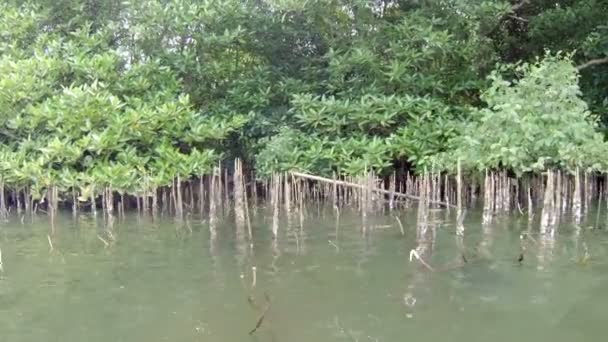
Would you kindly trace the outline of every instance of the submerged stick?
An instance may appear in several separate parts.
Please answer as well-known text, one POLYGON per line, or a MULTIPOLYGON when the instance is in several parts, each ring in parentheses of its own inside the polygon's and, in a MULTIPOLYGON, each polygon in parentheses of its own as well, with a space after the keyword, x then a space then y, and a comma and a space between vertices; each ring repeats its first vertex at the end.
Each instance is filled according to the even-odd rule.
POLYGON ((399 226, 400 230, 402 236, 405 236, 404 228, 398 216, 394 216, 394 217, 396 220, 399 226))
POLYGON ((97 238, 104 243, 105 247, 107 248, 109 245, 109 243, 99 235, 97 235, 97 238))
MULTIPOLYGON (((321 182, 329 183, 339 185, 346 187, 356 188, 384 194, 392 195, 396 197, 411 199, 421 201, 421 197, 403 193, 396 192, 392 192, 384 189, 372 188, 368 186, 359 184, 342 181, 334 180, 318 176, 316 176, 298 172, 291 172, 292 175, 299 177, 313 180, 321 182)), ((440 201, 434 201, 428 200, 428 203, 440 205, 448 207, 454 208, 457 207, 451 204, 440 201)))
POLYGON ((334 243, 330 240, 328 240, 328 243, 333 246, 336 250, 336 252, 339 252, 340 251, 339 246, 334 243))
POLYGON ((256 325, 249 333, 249 335, 251 335, 257 331, 261 326, 268 311, 270 307, 270 300, 269 296, 265 293, 265 297, 267 301, 267 304, 258 320, 257 321, 256 325))
POLYGON ((461 252, 461 262, 455 263, 449 263, 441 267, 436 269, 432 267, 422 259, 418 253, 414 248, 410 252, 410 261, 412 261, 414 257, 419 260, 421 264, 422 264, 428 269, 432 272, 440 272, 447 271, 463 267, 468 263, 468 261, 464 254, 464 252, 461 252))
POLYGON ((415 249, 412 249, 410 252, 410 256, 409 258, 410 262, 412 261, 414 257, 423 265, 428 269, 433 272, 435 271, 432 267, 423 260, 415 249))
POLYGON ((517 260, 519 264, 522 264, 524 260, 524 252, 522 252, 524 251, 520 252, 520 254, 517 260))
POLYGON ((2 256, 2 252, 0 247, 0 272, 3 272, 4 271, 3 267, 2 256))
POLYGON ((517 202, 517 206, 518 210, 521 215, 524 215, 524 213, 521 207, 519 200, 517 202))
POLYGON ((49 253, 53 251, 54 249, 52 241, 50 235, 47 235, 47 237, 48 243, 50 248, 49 253))

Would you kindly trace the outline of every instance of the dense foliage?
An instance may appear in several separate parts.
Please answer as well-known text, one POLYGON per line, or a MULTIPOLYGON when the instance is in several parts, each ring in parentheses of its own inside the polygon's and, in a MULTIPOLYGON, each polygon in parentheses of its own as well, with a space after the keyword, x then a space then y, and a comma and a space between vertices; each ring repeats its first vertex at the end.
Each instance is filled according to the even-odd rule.
POLYGON ((472 113, 471 120, 460 127, 461 131, 450 143, 456 148, 448 153, 438 154, 435 159, 441 166, 454 171, 458 160, 462 160, 469 169, 477 170, 492 169, 511 170, 518 174, 527 173, 536 173, 549 169, 560 169, 572 171, 580 167, 595 171, 605 171, 608 165, 604 156, 608 155, 608 146, 597 129, 597 119, 591 116, 586 103, 580 98, 581 92, 578 83, 578 74, 569 57, 557 56, 546 56, 543 60, 500 68, 491 74, 492 85, 481 96, 487 106, 472 113), (506 80, 501 73, 516 74, 517 78, 511 81, 506 80))
POLYGON ((540 171, 548 167, 608 169, 601 130, 608 120, 608 0, 523 1, 307 0, 150 0, 140 1, 106 0, 24 1, 6 0, 0 6, 0 182, 15 189, 28 188, 39 197, 50 184, 87 193, 97 186, 109 186, 123 193, 141 193, 147 189, 172 184, 173 180, 208 173, 212 165, 225 158, 242 157, 261 174, 297 169, 319 174, 357 174, 369 168, 388 173, 395 169, 452 168, 459 157, 469 169, 505 168, 518 172, 540 171))

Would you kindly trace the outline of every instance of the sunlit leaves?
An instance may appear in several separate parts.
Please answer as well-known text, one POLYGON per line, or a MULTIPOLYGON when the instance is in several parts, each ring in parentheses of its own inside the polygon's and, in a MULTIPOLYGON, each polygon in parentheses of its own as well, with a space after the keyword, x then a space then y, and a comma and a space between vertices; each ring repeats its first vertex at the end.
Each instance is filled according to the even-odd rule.
POLYGON ((494 84, 481 96, 489 107, 478 111, 476 119, 462 129, 462 136, 451 141, 456 147, 455 155, 462 159, 467 166, 478 169, 491 168, 507 168, 519 173, 528 172, 536 172, 555 167, 572 170, 577 167, 585 167, 600 170, 606 170, 606 164, 603 158, 608 151, 608 147, 597 130, 597 124, 588 111, 587 104, 580 98, 581 94, 578 85, 578 74, 569 57, 559 55, 550 55, 533 63, 526 63, 508 68, 521 77, 511 82, 505 80, 500 73, 508 69, 500 68, 490 76, 494 84))
MULTIPOLYGON (((4 144, 0 156, 0 169, 5 171, 2 176, 7 187, 30 187, 35 198, 39 198, 46 187, 53 185, 60 186, 62 190, 77 189, 81 192, 81 200, 93 195, 96 187, 108 186, 122 193, 141 193, 145 187, 167 185, 177 176, 186 178, 207 173, 220 156, 211 149, 247 122, 245 116, 233 114, 228 117, 206 116, 194 109, 189 96, 184 93, 178 78, 173 71, 158 60, 133 61, 125 68, 125 54, 112 47, 113 32, 111 25, 95 28, 88 24, 82 24, 66 35, 38 32, 32 28, 42 24, 43 16, 13 10, 0 14, 1 26, 19 18, 30 21, 11 34, 14 39, 31 39, 35 44, 26 50, 21 46, 13 46, 11 51, 0 51, 0 138, 4 144)), ((230 39, 241 33, 226 32, 230 39)))

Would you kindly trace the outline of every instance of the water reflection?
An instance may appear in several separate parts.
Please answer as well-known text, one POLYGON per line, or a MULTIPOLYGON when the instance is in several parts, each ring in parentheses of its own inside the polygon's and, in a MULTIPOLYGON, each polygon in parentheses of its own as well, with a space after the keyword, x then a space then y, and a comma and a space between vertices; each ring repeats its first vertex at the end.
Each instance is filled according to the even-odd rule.
POLYGON ((240 275, 244 274, 246 267, 246 260, 248 260, 248 254, 247 256, 248 248, 248 243, 245 232, 244 221, 237 218, 235 221, 235 257, 238 270, 240 275))
POLYGON ((419 261, 419 265, 413 273, 412 278, 403 297, 403 302, 406 308, 406 318, 413 318, 416 305, 419 297, 424 297, 423 291, 428 290, 430 278, 430 272, 434 271, 430 263, 436 239, 436 231, 437 227, 435 222, 429 222, 429 215, 428 206, 422 201, 420 201, 417 218, 416 227, 416 241, 417 245, 415 249, 410 252, 410 263, 415 258, 419 261))
POLYGON ((541 233, 538 240, 538 244, 537 249, 538 249, 537 258, 538 262, 537 269, 541 271, 545 269, 549 265, 552 263, 554 257, 555 239, 555 234, 547 232, 543 234, 541 233))
MULTIPOLYGON (((40 219, 37 226, 21 225, 18 218, 0 229, 0 240, 5 271, 0 276, 0 328, 4 341, 36 341, 47 340, 104 342, 108 340, 243 341, 395 341, 406 337, 421 341, 448 339, 468 341, 493 338, 499 341, 511 338, 514 326, 539 340, 562 340, 563 330, 558 332, 555 324, 567 326, 566 331, 601 331, 603 324, 593 317, 602 311, 593 302, 607 303, 608 296, 597 290, 589 300, 586 293, 607 280, 608 262, 599 257, 608 254, 608 237, 601 231, 588 232, 562 223, 557 234, 538 236, 538 225, 529 225, 530 240, 521 233, 517 222, 503 220, 506 229, 495 225, 480 225, 480 212, 469 216, 465 237, 457 236, 440 221, 444 213, 432 210, 418 217, 413 211, 402 214, 405 236, 393 229, 370 229, 361 235, 361 215, 344 209, 337 218, 334 208, 328 208, 320 218, 313 212, 300 224, 297 209, 291 209, 291 217, 281 216, 278 239, 272 239, 272 213, 272 208, 253 214, 254 241, 250 241, 243 226, 235 225, 234 217, 218 218, 216 234, 210 234, 208 226, 188 219, 180 228, 171 218, 139 223, 132 215, 115 221, 112 228, 117 242, 106 248, 98 239, 108 228, 101 217, 80 216, 77 228, 71 218, 58 217, 52 241, 55 251, 50 255, 46 235, 50 233, 48 222, 40 219), (469 264, 457 268, 466 244, 478 244, 493 260, 493 268, 469 255, 469 264), (272 305, 258 331, 249 337, 265 305, 264 292, 268 292, 272 305), (526 261, 519 267, 513 258, 521 243, 527 250, 526 261), (432 271, 416 260, 406 262, 411 249, 432 267, 432 271), (588 267, 581 267, 580 261, 593 253, 594 258, 588 267), (254 309, 248 302, 249 294, 261 305, 254 309)), ((393 218, 372 212, 367 217, 369 227, 383 226, 393 218)))
POLYGON ((492 253, 491 253, 493 241, 493 225, 484 219, 481 226, 482 237, 477 249, 480 256, 486 259, 492 259, 492 253))

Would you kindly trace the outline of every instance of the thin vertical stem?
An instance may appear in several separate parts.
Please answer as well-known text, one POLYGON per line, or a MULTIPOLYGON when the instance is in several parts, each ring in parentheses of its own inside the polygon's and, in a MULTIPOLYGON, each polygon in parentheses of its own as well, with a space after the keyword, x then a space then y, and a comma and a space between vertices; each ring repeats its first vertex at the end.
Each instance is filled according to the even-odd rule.
POLYGON ((457 231, 458 235, 463 235, 464 231, 464 225, 462 225, 462 221, 461 218, 463 214, 462 207, 462 177, 461 162, 459 158, 457 165, 457 214, 458 222, 457 231))

